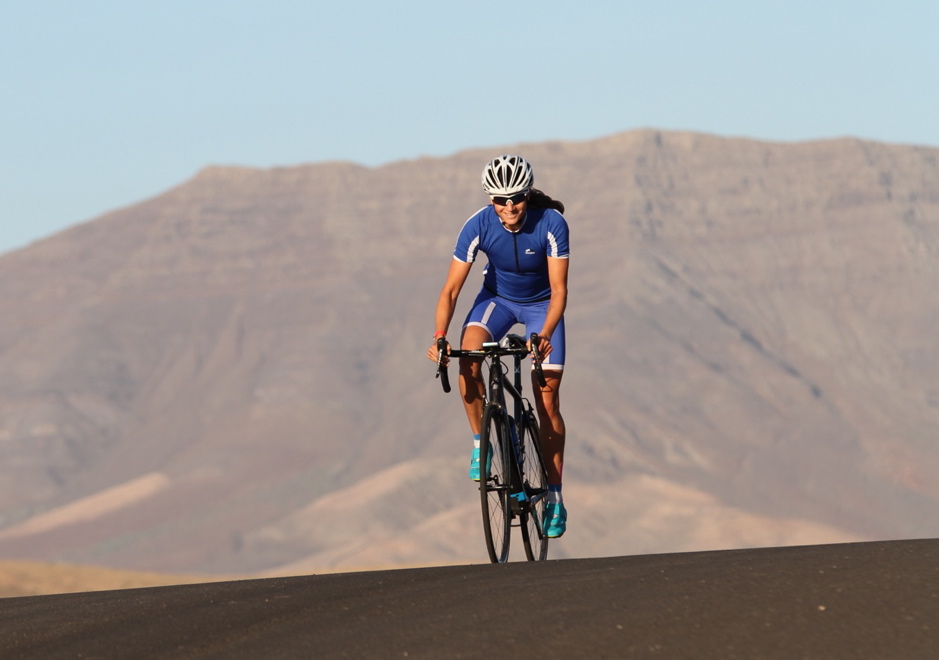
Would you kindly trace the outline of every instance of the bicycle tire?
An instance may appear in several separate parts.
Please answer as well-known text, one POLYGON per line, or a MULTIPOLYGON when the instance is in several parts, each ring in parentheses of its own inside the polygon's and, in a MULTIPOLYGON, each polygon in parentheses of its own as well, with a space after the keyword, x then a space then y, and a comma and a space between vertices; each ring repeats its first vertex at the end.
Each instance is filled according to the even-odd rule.
POLYGON ((524 508, 520 520, 523 543, 527 559, 531 561, 543 561, 547 558, 549 538, 543 533, 543 523, 548 487, 547 474, 540 448, 540 438, 538 426, 533 412, 529 408, 525 416, 526 422, 520 425, 518 430, 523 459, 519 467, 527 499, 527 504, 524 508))
POLYGON ((508 561, 511 532, 511 511, 509 499, 510 470, 506 450, 508 445, 504 422, 504 415, 498 407, 489 403, 484 410, 480 447, 480 479, 479 484, 485 540, 491 563, 504 563, 508 561), (486 457, 491 455, 491 462, 486 457))

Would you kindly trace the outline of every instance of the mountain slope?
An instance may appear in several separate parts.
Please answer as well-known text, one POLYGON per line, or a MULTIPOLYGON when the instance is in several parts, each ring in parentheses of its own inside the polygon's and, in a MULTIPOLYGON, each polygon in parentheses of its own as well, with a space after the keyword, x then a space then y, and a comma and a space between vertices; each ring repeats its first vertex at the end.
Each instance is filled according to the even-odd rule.
MULTIPOLYGON (((459 399, 442 395, 425 358, 434 305, 458 228, 486 200, 478 190, 478 170, 500 148, 368 168, 336 162, 274 170, 210 167, 176 189, 0 257, 0 472, 0 555, 148 570, 227 573, 482 560, 474 492, 463 471, 470 444, 459 399)), ((565 202, 572 233, 569 370, 565 374, 564 407, 570 433, 566 477, 572 532, 553 546, 552 556, 592 556, 935 535, 939 416, 936 267, 939 252, 939 150, 846 140, 797 144, 773 144, 692 134, 637 131, 588 142, 514 145, 534 163, 537 186, 565 202)), ((460 319, 480 280, 475 271, 456 315, 460 319)))

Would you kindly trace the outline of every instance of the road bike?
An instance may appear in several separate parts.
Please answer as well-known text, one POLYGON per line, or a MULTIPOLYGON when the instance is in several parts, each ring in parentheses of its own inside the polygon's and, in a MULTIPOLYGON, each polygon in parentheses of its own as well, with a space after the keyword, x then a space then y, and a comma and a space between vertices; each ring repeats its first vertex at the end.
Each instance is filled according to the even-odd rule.
MULTIPOLYGON (((484 532, 489 558, 494 563, 508 562, 512 526, 519 526, 527 559, 533 561, 547 559, 548 538, 544 533, 543 523, 548 488, 547 475, 541 450, 537 419, 530 403, 522 394, 522 361, 531 353, 535 376, 541 387, 546 386, 538 351, 539 337, 532 332, 529 351, 524 337, 510 333, 502 342, 487 342, 478 350, 450 350, 449 357, 476 359, 488 366, 488 376, 482 420, 480 444, 480 491, 484 532), (514 367, 511 380, 503 357, 513 357, 514 367)), ((451 392, 447 368, 447 343, 444 337, 437 341, 438 357, 437 370, 444 392, 451 392)))

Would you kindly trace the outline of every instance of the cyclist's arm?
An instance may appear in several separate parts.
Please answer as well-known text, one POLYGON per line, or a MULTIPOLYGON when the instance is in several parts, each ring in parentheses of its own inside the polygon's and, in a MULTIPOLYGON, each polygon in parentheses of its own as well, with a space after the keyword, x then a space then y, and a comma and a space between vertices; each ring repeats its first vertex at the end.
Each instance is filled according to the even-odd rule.
POLYGON ((551 296, 545 321, 539 335, 550 340, 555 329, 562 317, 566 308, 568 293, 568 278, 569 258, 563 258, 547 257, 549 281, 551 290, 551 296))
POLYGON ((446 334, 449 328, 459 295, 472 267, 472 262, 464 262, 454 258, 451 262, 446 280, 437 303, 435 318, 435 332, 446 334))

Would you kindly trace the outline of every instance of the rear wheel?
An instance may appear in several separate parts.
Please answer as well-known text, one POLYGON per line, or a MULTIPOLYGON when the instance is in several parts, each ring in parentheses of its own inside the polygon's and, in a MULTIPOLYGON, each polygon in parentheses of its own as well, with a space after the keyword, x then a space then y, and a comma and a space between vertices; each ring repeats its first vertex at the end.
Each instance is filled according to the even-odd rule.
POLYGON ((531 561, 541 561, 546 559, 548 548, 548 537, 543 534, 543 524, 548 486, 546 471, 540 449, 540 437, 536 419, 532 411, 528 410, 526 414, 526 424, 520 425, 519 432, 523 458, 520 468, 527 500, 521 518, 522 538, 527 558, 531 561))
POLYGON ((507 440, 504 431, 504 418, 500 410, 490 403, 484 410, 480 447, 480 490, 484 532, 490 559, 493 563, 504 563, 508 561, 511 525, 511 510, 508 502, 510 481, 506 454, 507 440))

